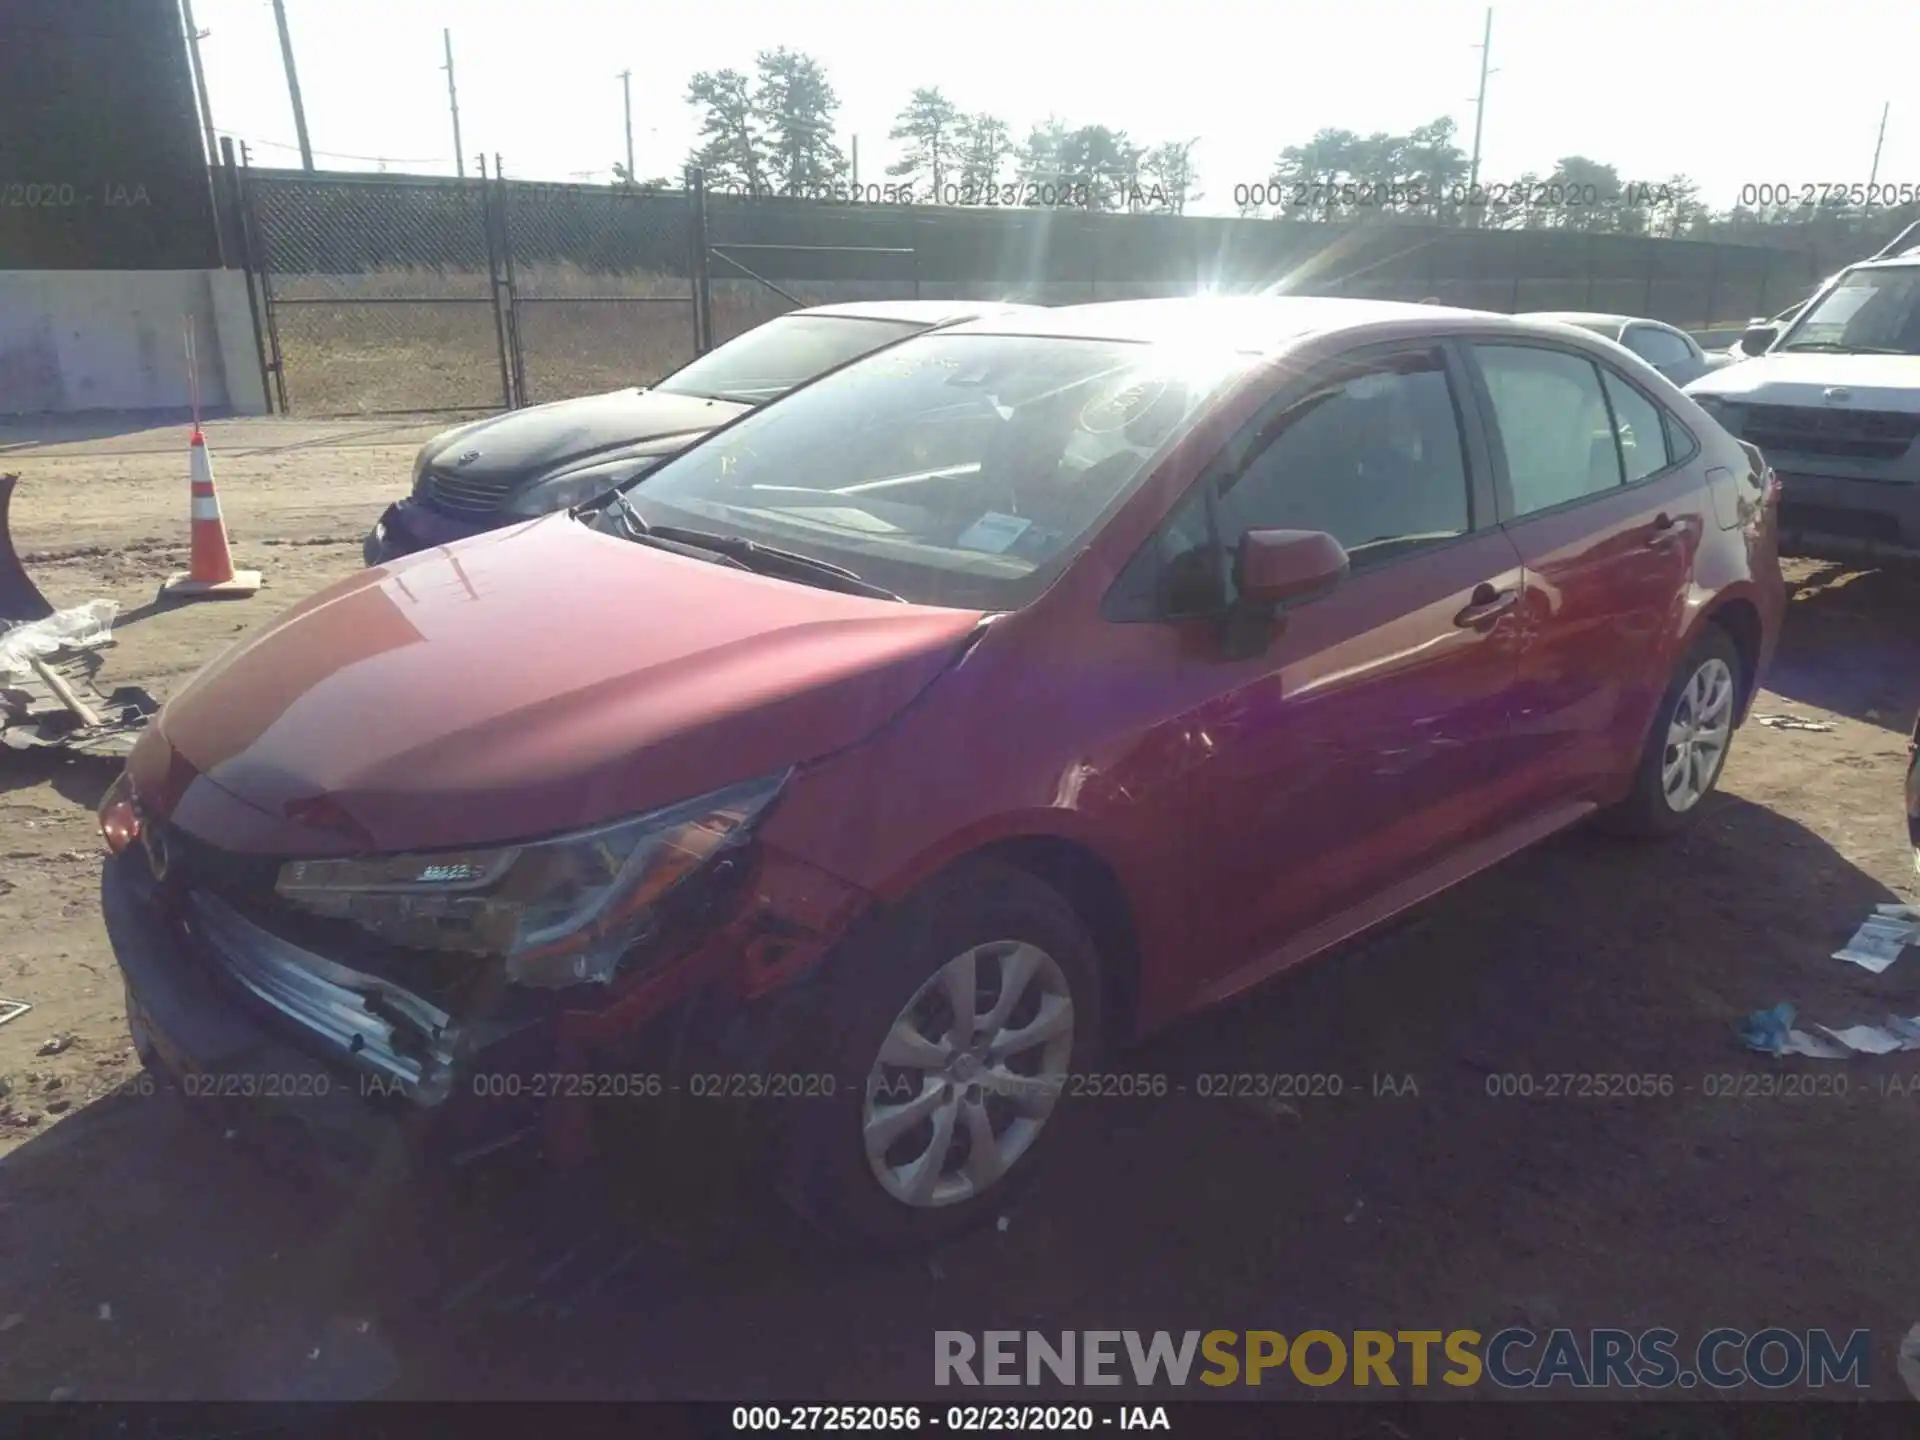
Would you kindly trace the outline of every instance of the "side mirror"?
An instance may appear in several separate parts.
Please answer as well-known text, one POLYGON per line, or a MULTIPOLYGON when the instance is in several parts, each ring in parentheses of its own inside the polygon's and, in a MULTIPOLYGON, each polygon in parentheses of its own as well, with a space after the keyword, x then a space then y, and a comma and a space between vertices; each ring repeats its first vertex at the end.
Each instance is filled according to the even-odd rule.
POLYGON ((1771 323, 1751 324, 1742 335, 1740 344, 1743 351, 1750 355, 1756 355, 1770 348, 1779 335, 1779 327, 1771 323))
POLYGON ((1332 535, 1323 532, 1256 528, 1243 533, 1236 559, 1236 587, 1243 601, 1265 608, 1325 591, 1347 576, 1350 563, 1346 551, 1332 535))

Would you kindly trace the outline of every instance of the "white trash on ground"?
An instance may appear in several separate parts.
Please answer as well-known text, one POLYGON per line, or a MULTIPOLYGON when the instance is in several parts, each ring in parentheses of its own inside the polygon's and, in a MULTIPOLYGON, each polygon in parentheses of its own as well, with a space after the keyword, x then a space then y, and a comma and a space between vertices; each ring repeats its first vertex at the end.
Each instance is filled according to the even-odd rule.
POLYGON ((43 658, 61 649, 86 649, 110 643, 112 626, 118 607, 117 601, 102 598, 60 611, 43 619, 19 624, 0 632, 0 676, 21 677, 31 673, 30 659, 43 658))
POLYGON ((1835 727, 1829 722, 1811 720, 1795 716, 1787 715, 1768 714, 1753 717, 1757 723, 1768 728, 1825 733, 1833 731, 1835 727))
POLYGON ((1885 970, 1901 956, 1906 946, 1920 942, 1920 911, 1905 905, 1884 904, 1876 906, 1876 912, 1862 923, 1845 947, 1833 953, 1833 958, 1848 961, 1876 974, 1885 970))

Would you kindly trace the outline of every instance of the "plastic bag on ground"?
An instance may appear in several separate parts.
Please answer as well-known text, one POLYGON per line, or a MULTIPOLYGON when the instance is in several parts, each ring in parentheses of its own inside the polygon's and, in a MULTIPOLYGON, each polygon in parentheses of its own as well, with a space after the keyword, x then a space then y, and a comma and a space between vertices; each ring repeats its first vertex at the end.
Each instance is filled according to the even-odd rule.
POLYGON ((60 611, 43 619, 15 625, 0 632, 0 676, 18 679, 31 673, 29 658, 42 658, 63 648, 84 649, 108 643, 118 606, 116 601, 102 598, 60 611))

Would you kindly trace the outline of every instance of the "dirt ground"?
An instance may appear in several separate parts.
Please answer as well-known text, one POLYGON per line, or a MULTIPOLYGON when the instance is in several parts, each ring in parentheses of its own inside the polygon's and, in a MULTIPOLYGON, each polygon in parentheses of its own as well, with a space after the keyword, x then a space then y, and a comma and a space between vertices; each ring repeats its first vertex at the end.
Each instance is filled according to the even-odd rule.
MULTIPOLYGON (((97 914, 99 847, 91 814, 109 767, 0 752, 0 994, 33 1003, 0 1037, 0 1397, 204 1399, 385 1396, 909 1400, 929 1394, 934 1329, 1498 1328, 1504 1325, 1871 1330, 1873 1397, 1901 1397, 1893 1348, 1920 1315, 1920 1252, 1911 1231, 1920 1129, 1920 1055, 1779 1063, 1741 1049, 1734 1022, 1782 999, 1834 1026, 1920 1012, 1920 958, 1874 975, 1829 957, 1875 903, 1917 893, 1899 797, 1907 728, 1920 701, 1920 588, 1891 576, 1802 565, 1783 650, 1758 711, 1828 721, 1831 732, 1743 729, 1719 795, 1686 839, 1650 849, 1569 833, 1424 907, 1410 924, 1300 970, 1123 1058, 1130 1069, 1183 1083, 1205 1070, 1341 1074, 1341 1097, 1265 1105, 1183 1096, 1096 1101, 1044 1183, 994 1227, 925 1259, 854 1262, 810 1249, 756 1196, 666 1155, 617 1195, 584 1187, 553 1197, 515 1177, 473 1196, 327 1198, 262 1169, 176 1095, 139 1093, 116 971, 97 914), (1671 1075, 1670 1097, 1601 1099, 1495 1096, 1502 1075, 1671 1075), (1717 1079, 1820 1067, 1847 1076, 1847 1097, 1714 1096, 1717 1079), (1375 1074, 1404 1093, 1375 1098, 1375 1074)), ((228 421, 207 432, 237 557, 270 580, 252 601, 159 609, 154 588, 186 550, 185 428, 74 427, 56 442, 0 429, 0 469, 22 473, 14 527, 32 570, 56 605, 109 595, 122 606, 107 677, 166 693, 238 633, 358 564, 360 539, 437 423, 228 421)))

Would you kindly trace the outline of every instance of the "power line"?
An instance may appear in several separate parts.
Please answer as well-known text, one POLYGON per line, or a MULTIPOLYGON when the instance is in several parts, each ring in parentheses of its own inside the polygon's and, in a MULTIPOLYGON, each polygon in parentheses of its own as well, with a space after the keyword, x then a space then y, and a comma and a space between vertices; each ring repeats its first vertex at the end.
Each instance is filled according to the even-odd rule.
POLYGON ((295 153, 309 153, 323 158, 353 160, 373 163, 440 164, 448 163, 451 158, 446 156, 416 157, 377 156, 307 149, 303 152, 301 146, 250 137, 243 137, 234 132, 220 131, 219 133, 252 145, 295 153))

